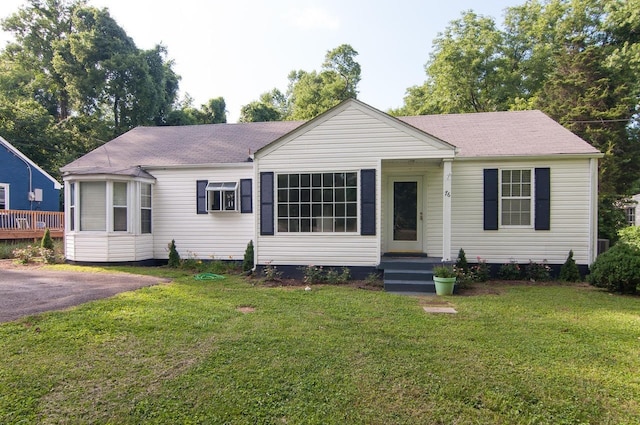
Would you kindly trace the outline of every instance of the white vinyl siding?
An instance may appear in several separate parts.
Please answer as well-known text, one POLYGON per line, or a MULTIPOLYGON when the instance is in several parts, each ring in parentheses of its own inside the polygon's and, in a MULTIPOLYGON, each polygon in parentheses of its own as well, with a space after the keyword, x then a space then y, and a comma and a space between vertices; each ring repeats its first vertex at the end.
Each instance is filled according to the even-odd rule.
POLYGON ((83 262, 127 262, 148 260, 153 258, 153 236, 149 234, 145 235, 134 235, 126 233, 88 233, 78 232, 70 236, 65 236, 65 255, 68 260, 83 262))
POLYGON ((152 190, 152 184, 137 181, 121 182, 95 180, 93 181, 72 181, 67 183, 66 204, 67 226, 65 233, 65 255, 68 260, 83 262, 123 262, 149 260, 153 258, 153 234, 141 234, 143 225, 138 213, 142 208, 144 187, 148 187, 149 203, 152 190), (126 212, 118 217, 118 209, 126 212), (125 225, 127 231, 117 231, 125 225), (81 226, 74 229, 73 222, 81 226), (107 222, 110 230, 105 230, 107 222), (92 221, 90 213, 95 214, 92 221), (87 215, 83 220, 82 213, 87 215), (83 204, 88 199, 89 203, 83 204))
POLYGON ((167 246, 174 238, 180 255, 184 258, 190 255, 205 260, 241 260, 249 240, 254 240, 254 214, 249 213, 225 214, 220 213, 197 214, 197 205, 196 180, 206 180, 213 182, 237 182, 245 178, 254 178, 252 164, 240 164, 235 167, 225 166, 217 168, 163 169, 148 169, 156 179, 154 187, 153 212, 154 258, 161 259, 168 258, 167 246))
POLYGON ((293 132, 291 140, 284 140, 258 154, 257 163, 257 176, 261 172, 272 172, 276 174, 326 172, 349 170, 376 169, 376 209, 377 231, 375 236, 361 236, 358 228, 356 234, 335 234, 315 233, 296 234, 278 233, 273 236, 258 235, 257 264, 323 265, 344 266, 373 266, 379 264, 381 249, 380 242, 381 238, 382 160, 387 159, 408 159, 435 158, 452 155, 451 148, 443 146, 440 142, 425 135, 420 135, 391 120, 381 119, 379 114, 373 114, 361 107, 353 105, 326 116, 323 121, 305 131, 293 132))
POLYGON ((478 256, 492 263, 505 263, 513 260, 522 263, 547 261, 553 264, 563 264, 570 250, 574 250, 574 257, 578 264, 589 264, 590 230, 590 163, 588 159, 569 159, 548 161, 453 161, 452 183, 452 258, 456 257, 459 249, 463 248, 469 261, 475 261, 478 256), (537 231, 530 227, 501 227, 498 231, 488 232, 483 230, 483 169, 488 168, 532 169, 537 167, 549 167, 551 171, 551 227, 549 231, 537 231))

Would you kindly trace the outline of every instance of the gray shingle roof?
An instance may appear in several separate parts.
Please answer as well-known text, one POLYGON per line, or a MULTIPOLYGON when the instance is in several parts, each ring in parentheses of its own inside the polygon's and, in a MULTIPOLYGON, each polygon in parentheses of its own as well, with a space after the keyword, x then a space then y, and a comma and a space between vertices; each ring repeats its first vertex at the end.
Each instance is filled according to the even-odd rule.
POLYGON ((83 174, 101 173, 131 175, 131 168, 138 166, 165 166, 247 162, 251 154, 260 148, 295 129, 303 123, 298 121, 201 125, 154 127, 137 127, 63 167, 63 173, 83 174))
POLYGON ((535 156, 557 154, 598 154, 598 150, 538 110, 518 111, 414 116, 398 118, 402 121, 451 144, 457 147, 457 157, 524 156, 535 156))
MULTIPOLYGON (((120 136, 62 168, 63 173, 80 174, 99 173, 144 176, 138 166, 168 166, 233 163, 247 162, 251 154, 304 124, 298 120, 275 122, 201 125, 168 127, 138 127, 120 136)), ((455 146, 459 157, 532 156, 555 154, 579 154, 598 155, 598 151, 586 142, 557 123, 540 111, 518 111, 514 112, 498 112, 400 117, 399 120, 455 146)))

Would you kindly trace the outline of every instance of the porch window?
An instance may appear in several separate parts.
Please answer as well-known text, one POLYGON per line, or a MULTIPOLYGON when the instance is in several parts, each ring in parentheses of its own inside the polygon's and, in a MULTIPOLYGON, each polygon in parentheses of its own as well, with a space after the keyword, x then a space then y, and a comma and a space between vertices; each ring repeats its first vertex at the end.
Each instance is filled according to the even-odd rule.
POLYGON ((358 212, 358 180, 356 172, 338 172, 334 173, 315 173, 281 174, 277 176, 277 228, 279 232, 357 232, 358 212))
POLYGON ((0 183, 0 210, 5 210, 9 209, 9 185, 4 183, 0 183))
POLYGON ((531 169, 522 169, 520 170, 501 170, 501 181, 500 185, 501 191, 500 195, 501 215, 501 224, 504 226, 530 226, 532 214, 532 173, 531 169))
POLYGON ((152 229, 151 225, 152 209, 152 198, 151 184, 142 183, 140 187, 141 187, 140 198, 140 210, 141 222, 141 234, 150 234, 152 229))
POLYGON ((227 211, 232 212, 237 211, 237 194, 238 182, 209 182, 206 188, 208 211, 227 211))

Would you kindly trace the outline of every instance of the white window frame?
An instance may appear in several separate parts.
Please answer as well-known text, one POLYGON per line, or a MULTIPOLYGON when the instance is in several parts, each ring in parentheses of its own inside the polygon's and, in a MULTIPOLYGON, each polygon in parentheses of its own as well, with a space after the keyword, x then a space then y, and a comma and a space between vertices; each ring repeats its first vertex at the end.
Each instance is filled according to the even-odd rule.
POLYGON ((153 234, 153 216, 152 212, 153 192, 153 184, 141 182, 139 185, 140 189, 140 197, 139 195, 140 203, 140 234, 153 234), (143 211, 149 211, 149 231, 147 232, 142 224, 143 220, 143 211), (143 188, 147 187, 148 185, 149 191, 148 197, 143 194, 143 188), (143 200, 144 198, 148 198, 148 207, 143 200))
POLYGON ((229 212, 239 212, 239 202, 238 189, 239 185, 238 181, 228 181, 226 182, 208 182, 206 189, 207 211, 212 213, 229 212))
POLYGON ((499 170, 499 222, 501 228, 533 228, 535 221, 534 215, 535 209, 535 177, 533 168, 525 167, 516 167, 512 168, 504 168, 499 170), (505 224, 503 214, 503 203, 508 200, 529 200, 529 224, 505 224), (509 184, 513 189, 512 182, 503 183, 503 176, 504 172, 508 172, 512 173, 514 171, 529 171, 529 184, 530 188, 528 196, 521 195, 512 196, 510 193, 507 197, 503 192, 503 184, 509 184))
POLYGON ((111 196, 107 199, 108 204, 110 199, 110 206, 112 214, 111 221, 111 231, 121 233, 121 232, 125 233, 129 231, 130 227, 129 207, 130 203, 129 199, 130 193, 129 183, 125 181, 113 181, 111 184, 111 196), (116 229, 116 212, 119 212, 124 210, 125 219, 124 224, 124 229, 116 229), (124 203, 120 203, 116 204, 116 185, 124 185, 124 203))
POLYGON ((69 202, 68 210, 69 214, 68 225, 69 230, 73 232, 76 228, 76 220, 75 220, 77 213, 76 202, 77 204, 76 198, 76 194, 78 186, 76 182, 69 182, 68 196, 69 202))
POLYGON ((276 229, 277 233, 296 234, 349 235, 358 234, 360 219, 360 181, 359 172, 352 170, 343 171, 280 173, 275 176, 275 203, 276 229), (336 186, 336 175, 343 175, 344 181, 342 186, 336 186), (327 173, 331 175, 332 185, 325 184, 325 177, 327 173), (296 199, 291 199, 291 190, 300 189, 296 199), (302 182, 303 176, 309 176, 309 187, 302 182), (352 175, 355 180, 354 184, 349 184, 347 175, 352 175), (319 187, 313 180, 315 175, 319 175, 320 181, 319 187), (291 182, 291 176, 297 176, 298 186, 291 182), (325 215, 325 208, 331 208, 331 214, 325 215), (309 190, 308 196, 309 200, 305 201, 307 194, 303 194, 303 190, 309 190), (330 196, 325 200, 325 190, 330 191, 330 196), (345 191, 338 197, 336 192, 343 189, 345 191), (285 177, 288 181, 286 186, 283 186, 285 177), (297 208, 298 213, 291 212, 297 208), (309 211, 305 213, 306 206, 309 211), (341 211, 336 213, 337 208, 341 211))
POLYGON ((628 226, 635 226, 636 224, 636 214, 637 212, 635 204, 634 206, 629 206, 625 207, 625 216, 628 226))
POLYGON ((9 193, 10 185, 7 183, 0 183, 0 188, 1 186, 4 190, 4 208, 1 208, 0 210, 9 210, 10 208, 10 198, 9 193))

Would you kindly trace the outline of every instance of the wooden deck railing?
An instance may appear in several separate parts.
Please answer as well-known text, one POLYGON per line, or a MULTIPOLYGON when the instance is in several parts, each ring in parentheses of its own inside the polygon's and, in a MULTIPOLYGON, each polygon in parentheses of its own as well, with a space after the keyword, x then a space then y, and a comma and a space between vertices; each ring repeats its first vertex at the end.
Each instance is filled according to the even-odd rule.
POLYGON ((43 236, 46 228, 48 228, 52 237, 63 237, 64 231, 64 212, 39 211, 19 210, 0 210, 0 239, 24 239, 39 238, 43 236))

